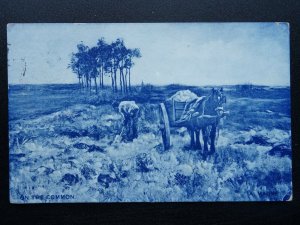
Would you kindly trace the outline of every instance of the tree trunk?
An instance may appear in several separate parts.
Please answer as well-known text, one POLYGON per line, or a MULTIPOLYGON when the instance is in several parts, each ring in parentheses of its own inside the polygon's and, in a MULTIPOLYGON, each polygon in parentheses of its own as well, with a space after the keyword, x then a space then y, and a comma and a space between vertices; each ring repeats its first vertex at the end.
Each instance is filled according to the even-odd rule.
POLYGON ((90 95, 92 91, 91 78, 89 78, 89 89, 90 95))
POLYGON ((121 69, 119 69, 119 76, 120 88, 121 94, 123 91, 123 87, 124 85, 122 81, 121 69))
POLYGON ((96 93, 98 93, 97 80, 95 76, 94 79, 96 91, 96 93))
POLYGON ((125 78, 126 88, 127 94, 129 91, 129 89, 128 84, 129 86, 128 81, 128 69, 126 68, 125 78))
POLYGON ((88 82, 89 84, 88 80, 88 76, 86 76, 86 87, 88 90, 88 82))
POLYGON ((112 72, 111 73, 112 86, 112 90, 114 93, 114 77, 112 72))
POLYGON ((115 93, 116 92, 118 91, 117 82, 117 77, 116 70, 114 70, 114 79, 115 83, 114 81, 115 88, 114 86, 115 89, 115 93))
POLYGON ((104 73, 102 68, 101 73, 101 86, 103 90, 104 87, 104 73))
POLYGON ((128 69, 129 73, 129 89, 131 92, 131 77, 130 68, 128 69))
POLYGON ((98 75, 99 75, 99 90, 101 87, 101 67, 98 75))
POLYGON ((124 88, 122 89, 124 89, 124 93, 127 93, 127 85, 124 75, 123 71, 122 69, 121 76, 122 74, 122 79, 124 88))

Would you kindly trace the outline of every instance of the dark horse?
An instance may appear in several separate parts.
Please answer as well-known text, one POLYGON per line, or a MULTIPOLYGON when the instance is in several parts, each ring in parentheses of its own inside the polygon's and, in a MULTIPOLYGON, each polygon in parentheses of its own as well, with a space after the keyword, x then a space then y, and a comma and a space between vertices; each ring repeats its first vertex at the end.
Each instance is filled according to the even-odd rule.
POLYGON ((196 149, 202 149, 200 141, 200 130, 202 133, 204 144, 204 154, 206 155, 208 152, 208 142, 210 137, 210 154, 213 154, 215 151, 215 142, 217 130, 217 127, 221 118, 227 114, 222 112, 218 109, 222 109, 222 105, 226 102, 226 98, 223 93, 223 88, 216 90, 213 88, 210 95, 206 97, 201 97, 191 101, 187 103, 185 107, 184 112, 181 118, 177 123, 188 128, 191 139, 191 148, 196 149))

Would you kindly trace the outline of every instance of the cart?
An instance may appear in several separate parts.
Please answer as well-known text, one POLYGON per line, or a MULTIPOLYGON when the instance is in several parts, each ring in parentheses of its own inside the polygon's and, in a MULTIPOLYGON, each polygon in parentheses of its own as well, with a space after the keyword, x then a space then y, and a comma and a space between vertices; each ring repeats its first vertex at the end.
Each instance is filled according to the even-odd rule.
MULTIPOLYGON (((169 149, 171 145, 171 138, 170 134, 172 128, 179 128, 183 126, 183 124, 181 118, 184 113, 187 109, 186 108, 187 104, 191 101, 177 101, 173 99, 171 100, 169 99, 162 103, 160 103, 160 128, 162 136, 163 143, 165 150, 169 149)), ((219 116, 215 115, 215 116, 206 115, 209 116, 204 119, 204 120, 208 120, 208 121, 219 116)), ((220 129, 218 125, 217 127, 217 135, 215 139, 215 143, 217 142, 219 135, 220 129)), ((229 115, 229 111, 224 111, 222 107, 219 108, 223 111, 223 116, 229 115)), ((208 139, 208 143, 210 144, 210 139, 208 139)), ((221 120, 222 122, 222 119, 227 117, 222 117, 221 120)), ((212 127, 208 127, 209 129, 212 127)))
POLYGON ((160 128, 161 130, 163 143, 165 150, 169 149, 171 145, 171 138, 170 134, 172 128, 176 128, 181 127, 178 123, 175 122, 179 121, 185 109, 186 103, 188 102, 180 102, 173 99, 171 100, 166 100, 165 102, 161 103, 160 104, 160 128))

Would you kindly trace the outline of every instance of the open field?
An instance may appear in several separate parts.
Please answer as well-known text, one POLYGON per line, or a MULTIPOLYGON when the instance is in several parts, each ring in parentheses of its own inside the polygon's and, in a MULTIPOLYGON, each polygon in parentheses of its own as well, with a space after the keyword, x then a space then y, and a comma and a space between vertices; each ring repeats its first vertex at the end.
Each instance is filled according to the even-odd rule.
POLYGON ((132 95, 128 97, 114 94, 107 90, 91 95, 77 89, 75 85, 27 85, 23 86, 9 86, 10 186, 11 202, 94 202, 187 201, 276 201, 287 200, 292 194, 291 166, 290 93, 289 88, 256 87, 250 91, 241 92, 232 85, 224 88, 227 99, 226 110, 230 110, 230 115, 224 120, 218 141, 216 153, 204 161, 197 150, 191 150, 186 147, 189 143, 189 136, 185 128, 172 129, 171 138, 172 146, 168 151, 164 150, 159 129, 158 104, 179 90, 189 89, 199 95, 208 95, 211 87, 190 87, 177 85, 136 87, 132 95), (139 137, 131 143, 114 143, 114 139, 121 131, 121 116, 110 104, 115 99, 135 99, 142 111, 139 120, 139 137), (70 195, 71 199, 35 197, 33 196, 55 196, 57 195, 70 195))

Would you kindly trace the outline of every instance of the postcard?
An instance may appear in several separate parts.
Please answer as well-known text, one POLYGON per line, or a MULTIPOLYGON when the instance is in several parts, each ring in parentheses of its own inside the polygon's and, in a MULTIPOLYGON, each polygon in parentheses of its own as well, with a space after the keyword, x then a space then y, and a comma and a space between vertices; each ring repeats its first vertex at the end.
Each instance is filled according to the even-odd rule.
POLYGON ((97 23, 85 24, 47 23, 7 24, 9 121, 9 165, 10 203, 25 203, 130 202, 205 202, 234 201, 292 201, 292 172, 289 23, 97 23))

